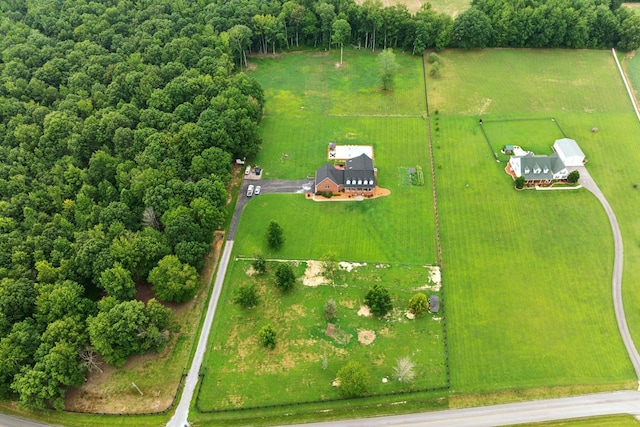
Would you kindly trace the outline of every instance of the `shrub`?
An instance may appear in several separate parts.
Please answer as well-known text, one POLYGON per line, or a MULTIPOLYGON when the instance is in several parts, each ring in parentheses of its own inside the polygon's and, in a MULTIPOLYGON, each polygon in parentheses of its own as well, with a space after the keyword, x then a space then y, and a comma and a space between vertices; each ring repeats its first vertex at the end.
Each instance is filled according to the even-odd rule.
POLYGON ((521 189, 524 188, 525 183, 525 179, 524 176, 520 176, 515 179, 515 186, 517 189, 521 189))
POLYGON ((355 397, 364 395, 368 390, 371 378, 364 366, 358 362, 352 361, 342 367, 337 373, 337 378, 340 384, 339 389, 340 394, 346 397, 355 397))
POLYGON ((429 74, 430 76, 434 78, 436 78, 440 77, 440 67, 439 63, 435 63, 430 67, 429 74))
POLYGON ((410 298, 408 305, 409 311, 415 315, 418 316, 422 314, 427 311, 428 307, 428 301, 426 295, 423 293, 418 293, 410 298))
POLYGON ((324 310, 325 318, 330 321, 331 320, 335 319, 337 316, 337 306, 336 302, 332 299, 330 299, 325 303, 324 310))
POLYGON ((257 273, 263 274, 267 272, 266 260, 263 254, 260 253, 255 255, 255 258, 252 263, 252 266, 257 273))
POLYGON ((236 291, 234 297, 234 303, 241 305, 244 308, 250 308, 255 306, 259 303, 259 298, 257 293, 255 284, 241 285, 236 291))
POLYGON ((415 378, 415 373, 414 369, 415 365, 409 357, 402 357, 397 360, 396 364, 393 368, 393 372, 392 377, 401 382, 408 383, 412 382, 415 378))
POLYGON ((369 290, 364 299, 365 303, 370 309, 372 313, 379 317, 386 315, 392 308, 391 298, 389 293, 387 289, 378 284, 374 284, 373 288, 369 290))
POLYGON ((270 349, 274 349, 276 345, 276 334, 274 330, 271 325, 264 325, 259 332, 260 341, 264 347, 266 347, 270 349))
POLYGON ((431 64, 438 63, 442 62, 441 61, 441 59, 439 55, 435 53, 430 53, 427 58, 427 62, 431 64))
POLYGON ((578 181, 580 177, 580 174, 578 170, 573 170, 575 171, 570 172, 567 178, 567 180, 569 183, 576 184, 578 181))

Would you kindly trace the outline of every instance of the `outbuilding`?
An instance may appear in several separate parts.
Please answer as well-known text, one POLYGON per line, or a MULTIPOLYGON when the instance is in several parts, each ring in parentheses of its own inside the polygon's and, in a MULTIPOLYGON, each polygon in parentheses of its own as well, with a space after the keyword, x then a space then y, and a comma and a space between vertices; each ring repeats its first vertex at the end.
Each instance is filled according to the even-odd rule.
POLYGON ((575 140, 568 138, 563 138, 555 141, 553 148, 563 162, 565 166, 569 167, 582 166, 585 161, 585 156, 575 140))

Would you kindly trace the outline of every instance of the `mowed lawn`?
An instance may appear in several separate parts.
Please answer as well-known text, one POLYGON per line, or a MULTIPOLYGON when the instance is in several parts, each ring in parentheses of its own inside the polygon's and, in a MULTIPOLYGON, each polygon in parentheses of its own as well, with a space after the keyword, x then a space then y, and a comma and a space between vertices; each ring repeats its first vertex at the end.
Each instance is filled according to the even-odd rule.
MULTIPOLYGON (((443 52, 442 78, 428 81, 430 111, 438 110, 439 131, 433 136, 439 141, 435 152, 443 253, 443 277, 446 293, 452 391, 464 393, 556 386, 591 386, 603 388, 619 386, 635 378, 616 325, 611 294, 613 247, 610 225, 597 199, 585 190, 556 192, 514 191, 512 179, 503 172, 505 163, 496 163, 478 124, 479 117, 490 120, 556 117, 568 136, 576 139, 589 159, 588 168, 610 200, 620 220, 628 213, 612 190, 612 176, 619 172, 630 147, 633 125, 629 120, 629 106, 610 52, 597 51, 482 50, 473 52, 451 51, 443 52)), ((536 147, 551 146, 558 131, 539 131, 535 138, 550 138, 536 147)), ((639 277, 625 261, 625 298, 633 286, 627 278, 639 277)), ((628 239, 625 248, 638 246, 637 239, 628 239)), ((633 300, 625 299, 628 312, 633 312, 633 300)), ((512 133, 517 124, 510 123, 504 133, 512 133)), ((640 323, 629 316, 634 330, 640 323)), ((499 126, 492 131, 499 138, 499 126)), ((621 224, 624 233, 630 224, 621 224)))
POLYGON ((373 145, 379 186, 390 190, 390 196, 361 201, 315 202, 300 194, 285 195, 261 194, 248 202, 240 221, 233 252, 234 261, 227 276, 204 367, 207 373, 200 392, 199 405, 200 409, 225 409, 335 399, 340 397, 331 383, 340 367, 350 360, 362 361, 373 377, 370 394, 443 387, 447 385, 442 316, 436 321, 431 315, 409 322, 404 315, 408 299, 427 283, 425 265, 436 263, 435 220, 430 175, 425 101, 421 58, 397 55, 401 68, 393 91, 382 92, 377 82, 376 55, 367 52, 346 50, 344 66, 336 67, 338 52, 313 52, 255 59, 252 73, 264 87, 267 99, 265 118, 261 127, 265 144, 255 162, 264 168, 264 179, 301 179, 314 176, 315 170, 327 162, 327 143, 373 145), (247 276, 248 262, 240 259, 260 253, 273 260, 301 260, 296 269, 299 278, 308 260, 318 260, 331 253, 340 261, 367 263, 369 271, 364 273, 352 272, 334 286, 302 287, 285 296, 273 289, 273 277, 247 276), (378 281, 390 290, 396 308, 391 317, 383 320, 365 318, 356 314, 367 290, 378 281), (348 343, 336 346, 325 334, 327 323, 322 316, 322 308, 329 297, 337 300, 340 316, 337 325, 351 337, 348 343), (402 356, 414 357, 419 380, 408 386, 381 380, 390 375, 395 360, 402 356), (258 286, 262 301, 255 310, 246 311, 233 304, 233 293, 241 284, 250 282, 258 286), (278 332, 279 344, 273 352, 265 351, 258 342, 256 333, 265 323, 271 323, 278 332), (270 220, 276 220, 284 230, 285 243, 277 252, 268 247, 265 235, 270 220), (424 185, 409 186, 406 178, 408 168, 422 168, 427 176, 424 185), (363 329, 375 331, 378 337, 370 347, 358 343, 357 332, 363 329), (326 355, 329 360, 328 368, 322 370, 322 359, 326 355))

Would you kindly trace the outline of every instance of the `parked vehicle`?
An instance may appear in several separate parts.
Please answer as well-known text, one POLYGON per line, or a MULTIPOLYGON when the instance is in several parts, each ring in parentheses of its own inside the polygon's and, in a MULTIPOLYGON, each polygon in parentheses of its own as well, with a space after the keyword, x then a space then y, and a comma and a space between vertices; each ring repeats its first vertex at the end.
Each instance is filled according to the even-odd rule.
POLYGON ((254 191, 254 185, 249 185, 247 191, 247 197, 251 197, 253 195, 254 191))
POLYGON ((251 166, 247 166, 245 170, 245 175, 249 175, 251 171, 251 166))
POLYGON ((259 195, 261 190, 261 185, 260 187, 259 185, 255 187, 254 195, 259 195))

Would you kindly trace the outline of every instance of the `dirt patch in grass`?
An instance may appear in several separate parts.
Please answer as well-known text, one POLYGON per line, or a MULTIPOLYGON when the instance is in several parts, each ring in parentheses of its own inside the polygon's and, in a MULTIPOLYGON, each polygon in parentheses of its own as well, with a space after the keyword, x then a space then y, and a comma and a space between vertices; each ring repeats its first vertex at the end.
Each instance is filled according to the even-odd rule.
POLYGON ((259 273, 254 269, 253 265, 250 265, 248 269, 246 271, 247 276, 251 277, 259 273))
POLYGON ((317 287, 317 286, 329 284, 329 282, 322 274, 322 261, 317 261, 309 260, 303 277, 303 286, 317 287))
POLYGON ((344 331, 335 325, 335 324, 329 323, 327 324, 327 328, 324 333, 331 338, 337 343, 343 345, 348 344, 352 337, 352 335, 344 331))
POLYGON ((365 345, 369 345, 375 340, 376 336, 374 331, 370 330, 363 330, 358 333, 358 340, 361 344, 365 345))
POLYGON ((360 267, 368 265, 365 263, 356 263, 344 262, 340 262, 339 265, 341 269, 350 272, 354 269, 360 267))
POLYGON ((356 301, 354 300, 341 300, 340 302, 339 300, 339 305, 344 307, 347 308, 352 309, 355 307, 356 303, 356 301))
POLYGON ((371 317, 372 315, 368 306, 364 305, 362 305, 359 310, 357 314, 359 315, 357 316, 371 317))

